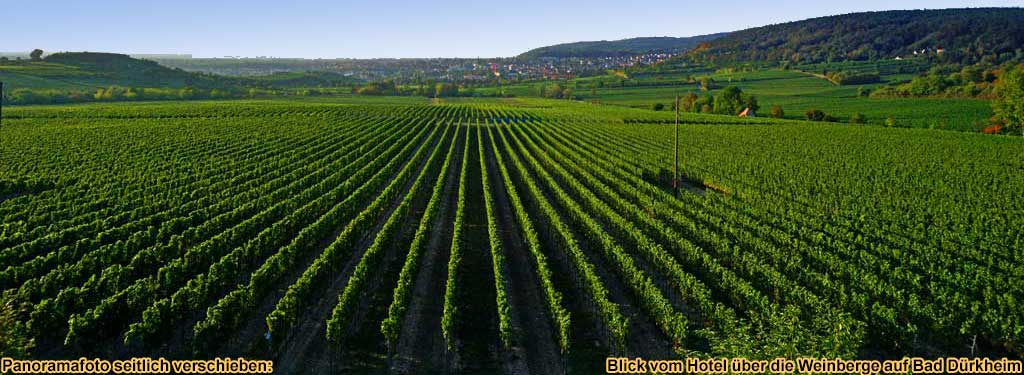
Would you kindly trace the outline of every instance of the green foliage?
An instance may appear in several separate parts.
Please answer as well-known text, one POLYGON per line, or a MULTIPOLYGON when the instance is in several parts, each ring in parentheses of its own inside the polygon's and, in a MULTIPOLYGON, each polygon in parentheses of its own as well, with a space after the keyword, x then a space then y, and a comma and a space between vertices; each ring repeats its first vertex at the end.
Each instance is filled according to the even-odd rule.
MULTIPOLYGON (((383 96, 399 95, 399 91, 398 86, 392 81, 383 81, 381 82, 372 82, 360 87, 354 87, 355 93, 360 95, 383 96)), ((434 95, 436 95, 435 91, 434 95)))
POLYGON ((450 83, 437 83, 435 86, 434 93, 433 97, 454 97, 459 95, 459 88, 457 85, 450 83))
POLYGON ((485 151, 481 128, 479 123, 476 128, 477 156, 479 164, 481 179, 481 187, 483 192, 487 219, 487 228, 492 265, 492 272, 495 282, 495 304, 499 320, 499 335, 503 346, 507 349, 511 347, 513 339, 511 308, 507 291, 509 281, 505 278, 506 269, 505 250, 500 236, 494 199, 490 187, 490 180, 488 176, 485 151))
POLYGON ((811 109, 805 112, 805 118, 810 121, 825 121, 829 116, 822 111, 817 109, 811 109))
MULTIPOLYGON (((680 107, 686 112, 700 112, 704 104, 709 104, 713 113, 713 97, 725 88, 711 89, 711 99, 704 98, 696 83, 687 83, 689 74, 696 82, 703 76, 721 82, 731 80, 733 85, 754 96, 761 109, 759 115, 770 116, 770 107, 777 105, 786 109, 801 108, 799 115, 803 119, 803 109, 816 108, 845 121, 855 113, 864 114, 868 124, 883 126, 886 116, 892 115, 901 123, 908 127, 927 128, 936 123, 945 122, 948 130, 969 131, 979 131, 989 124, 992 111, 989 101, 971 98, 917 98, 876 95, 870 98, 859 96, 871 91, 884 91, 879 84, 863 85, 863 92, 858 93, 859 86, 836 86, 823 79, 795 71, 764 69, 718 75, 703 73, 692 75, 689 70, 680 69, 644 76, 638 79, 639 86, 606 88, 598 90, 596 99, 602 103, 649 109, 653 103, 672 101, 677 94, 681 95, 680 107), (654 80, 658 76, 665 78, 660 84, 654 80)), ((888 81, 909 80, 913 77, 908 73, 893 73, 912 62, 881 66, 889 74, 883 77, 888 81)), ((878 69, 874 63, 863 63, 865 69, 878 69)), ((854 69, 857 65, 843 62, 843 69, 854 69)))
POLYGON ((844 71, 839 71, 835 72, 830 72, 825 75, 832 82, 838 85, 851 85, 868 84, 880 82, 881 78, 879 73, 852 73, 844 71))
POLYGON ((853 124, 862 124, 866 123, 867 120, 866 120, 865 116, 860 113, 854 113, 854 114, 850 116, 850 118, 849 122, 853 124))
POLYGON ((704 47, 692 50, 683 59, 700 63, 709 62, 723 64, 746 61, 808 63, 891 59, 899 56, 906 58, 922 51, 928 56, 937 60, 970 63, 976 62, 988 56, 1011 59, 1024 43, 1024 10, 1017 8, 979 8, 974 9, 908 10, 856 13, 816 18, 737 31, 709 42, 704 47))
POLYGON ((16 307, 13 302, 5 299, 0 299, 0 356, 20 359, 29 358, 35 345, 29 334, 24 324, 17 319, 16 311, 16 307))
POLYGON ((995 90, 996 98, 993 102, 993 110, 995 114, 1000 120, 1004 121, 1007 126, 1019 129, 1024 135, 1024 64, 1019 64, 1012 68, 1004 71, 999 77, 995 85, 995 90))
POLYGON ((466 207, 467 172, 470 164, 469 133, 470 127, 466 125, 465 138, 463 145, 462 160, 460 170, 455 216, 450 247, 441 323, 442 333, 448 350, 454 350, 459 334, 456 330, 456 323, 461 314, 458 301, 462 299, 463 293, 462 278, 466 271, 462 269, 463 257, 462 253, 465 249, 463 234, 465 224, 464 220, 466 207))
POLYGON ((682 38, 668 37, 647 37, 608 41, 577 42, 554 45, 534 49, 517 56, 526 59, 551 58, 590 57, 588 58, 627 56, 659 52, 673 52, 686 50, 694 47, 701 43, 721 37, 724 33, 682 38))
MULTIPOLYGON (((1021 138, 922 130, 912 131, 759 118, 682 113, 683 175, 707 191, 673 195, 663 175, 671 168, 673 113, 546 99, 448 99, 428 104, 422 99, 348 97, 308 101, 278 100, 17 107, 5 113, 5 167, 0 172, 0 194, 21 194, 0 204, 0 283, 7 286, 0 314, 0 348, 28 348, 32 337, 54 352, 121 345, 131 354, 158 351, 183 339, 199 356, 214 355, 238 336, 264 333, 245 324, 266 320, 268 351, 292 344, 300 328, 325 322, 308 307, 337 297, 322 340, 341 343, 358 316, 392 346, 402 337, 419 272, 435 225, 454 229, 450 272, 437 274, 432 283, 447 279, 442 330, 447 341, 478 332, 459 332, 468 306, 488 305, 495 344, 532 345, 517 341, 516 308, 543 308, 551 339, 574 366, 575 348, 595 348, 574 333, 594 327, 600 356, 633 350, 634 327, 642 323, 667 339, 664 349, 680 354, 766 358, 805 355, 850 358, 873 349, 895 358, 913 354, 924 336, 932 349, 956 354, 975 336, 1003 352, 1020 353, 1024 316, 1018 300, 1022 219, 1023 160, 1006 157, 1019 151, 1021 138), (516 291, 506 284, 505 257, 525 262, 539 299, 526 307, 506 301, 516 291), (478 300, 464 287, 482 272, 494 274, 494 300, 478 300), (389 312, 360 315, 356 307, 390 302, 389 312), (460 159, 459 185, 446 190, 444 179, 460 159), (480 222, 457 211, 482 203, 480 222), (455 202, 453 219, 439 213, 444 200, 455 202), (481 171, 479 183, 466 177, 465 168, 481 171), (462 262, 471 255, 491 258, 489 263, 462 262)), ((475 349, 453 345, 459 355, 475 349)))
POLYGON ((907 83, 885 86, 872 93, 871 97, 943 97, 966 98, 993 98, 993 90, 997 72, 1012 67, 1006 64, 1002 67, 983 62, 978 64, 962 66, 958 64, 937 65, 926 73, 915 77, 907 83))
POLYGON ((783 118, 785 115, 785 113, 781 106, 777 105, 773 105, 771 108, 770 112, 770 116, 773 118, 783 118))
POLYGON ((326 335, 329 342, 336 344, 341 344, 343 338, 348 334, 347 329, 354 318, 355 311, 360 300, 367 292, 374 274, 378 271, 387 248, 392 245, 400 236, 401 228, 410 213, 411 207, 414 200, 420 199, 428 178, 432 178, 438 172, 441 148, 447 138, 450 127, 446 127, 445 132, 433 148, 422 169, 418 173, 409 190, 404 196, 398 205, 379 230, 370 247, 366 249, 348 280, 327 323, 326 335))

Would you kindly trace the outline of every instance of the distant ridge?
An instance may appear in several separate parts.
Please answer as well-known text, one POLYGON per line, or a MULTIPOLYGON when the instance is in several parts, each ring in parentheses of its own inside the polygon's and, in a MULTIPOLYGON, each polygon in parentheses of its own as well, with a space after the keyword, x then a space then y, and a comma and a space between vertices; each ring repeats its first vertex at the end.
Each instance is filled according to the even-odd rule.
POLYGON ((264 76, 243 78, 222 76, 186 71, 161 65, 155 61, 135 58, 124 54, 88 52, 59 52, 48 55, 41 61, 9 61, 0 65, 0 81, 8 82, 13 87, 28 89, 92 90, 114 86, 123 87, 177 89, 188 87, 203 89, 238 90, 250 87, 276 88, 291 87, 332 87, 359 81, 356 79, 332 72, 302 72, 280 73, 264 76))
POLYGON ((130 54, 129 56, 136 59, 192 59, 192 54, 130 54))
POLYGON ((709 62, 723 63, 749 61, 812 63, 851 60, 871 60, 913 56, 915 52, 934 55, 943 54, 945 59, 968 63, 983 59, 1002 60, 1021 54, 1024 47, 1024 8, 967 8, 932 10, 902 10, 855 13, 815 18, 736 31, 690 51, 683 58, 702 63, 709 62))
POLYGON ((689 37, 645 37, 625 39, 613 41, 588 41, 560 44, 537 48, 519 55, 520 58, 551 58, 584 57, 592 58, 597 57, 618 57, 651 53, 674 52, 682 52, 692 48, 702 43, 728 35, 728 33, 713 34, 689 37))

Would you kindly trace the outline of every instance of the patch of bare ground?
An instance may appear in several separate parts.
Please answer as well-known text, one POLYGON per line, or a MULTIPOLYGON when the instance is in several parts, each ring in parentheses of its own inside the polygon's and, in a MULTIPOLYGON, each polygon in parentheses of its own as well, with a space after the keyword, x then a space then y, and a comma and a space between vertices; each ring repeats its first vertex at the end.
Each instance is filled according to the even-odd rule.
POLYGON ((460 310, 457 319, 456 335, 459 339, 455 349, 459 356, 459 371, 464 374, 493 374, 499 372, 503 364, 499 355, 501 348, 497 312, 495 282, 489 239, 485 206, 481 182, 481 172, 475 127, 469 135, 469 154, 467 158, 467 179, 465 208, 463 260, 457 282, 459 294, 457 301, 460 310))

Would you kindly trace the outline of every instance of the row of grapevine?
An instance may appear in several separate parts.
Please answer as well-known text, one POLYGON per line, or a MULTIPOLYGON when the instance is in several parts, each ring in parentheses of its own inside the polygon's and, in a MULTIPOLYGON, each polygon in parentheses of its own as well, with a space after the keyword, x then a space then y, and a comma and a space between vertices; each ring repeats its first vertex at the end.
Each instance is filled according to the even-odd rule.
POLYGON ((502 344, 507 348, 511 345, 512 340, 510 308, 506 289, 508 284, 505 274, 506 269, 504 252, 495 215, 495 204, 491 193, 485 158, 484 147, 481 134, 480 127, 485 125, 477 124, 476 133, 478 157, 481 177, 481 184, 484 198, 490 251, 492 262, 492 270, 495 280, 497 314, 499 319, 499 332, 502 344))
POLYGON ((388 316, 381 324, 381 332, 388 344, 389 348, 393 347, 397 343, 400 332, 401 323, 404 318, 409 305, 415 276, 419 269, 421 257, 426 248, 429 241, 428 234, 431 227, 439 216, 442 194, 447 181, 448 172, 453 160, 458 137, 457 133, 449 144, 448 150, 422 217, 412 240, 400 273, 397 285, 393 291, 392 301, 388 310, 388 316))
MULTIPOLYGON (((433 139, 441 125, 434 124, 427 140, 422 143, 409 143, 406 147, 416 146, 417 150, 410 161, 405 163, 390 180, 388 184, 369 206, 351 220, 334 240, 288 289, 285 294, 278 302, 275 308, 266 318, 268 332, 274 340, 281 340, 287 336, 289 330, 299 319, 306 302, 313 296, 312 292, 327 282, 327 277, 340 271, 345 256, 351 254, 360 237, 375 224, 377 219, 387 209, 389 204, 400 192, 403 183, 414 171, 415 161, 420 159, 426 152, 431 139, 433 139)), ((378 174, 375 179, 385 179, 386 174, 378 174)))
POLYGON ((522 236, 526 242, 525 246, 529 249, 547 304, 547 311, 556 328, 554 335, 562 352, 568 352, 570 345, 570 338, 571 316, 564 304, 562 294, 556 289, 553 279, 552 271, 542 247, 539 237, 528 214, 528 211, 518 193, 518 189, 513 183, 503 158, 499 152, 491 130, 492 126, 487 126, 488 142, 497 163, 507 195, 511 204, 522 236))
MULTIPOLYGON (((308 194, 296 196, 291 199, 294 208, 289 216, 260 231, 258 235, 233 250, 221 258, 209 268, 208 272, 192 279, 171 296, 156 302, 143 312, 141 321, 132 324, 126 334, 125 341, 146 342, 164 330, 171 327, 193 306, 199 303, 206 304, 213 297, 237 279, 238 273, 250 271, 258 259, 265 259, 277 249, 287 244, 292 238, 292 234, 310 226, 314 220, 323 214, 341 197, 351 197, 355 187, 362 181, 357 177, 366 176, 372 170, 360 163, 360 159, 368 158, 376 154, 369 152, 354 158, 340 158, 339 161, 348 161, 342 172, 354 172, 347 180, 324 179, 308 194)), ((376 163, 372 162, 368 165, 380 164, 383 159, 378 159, 376 163)), ((377 145, 378 148, 389 143, 385 142, 377 145)))
MULTIPOLYGON (((316 191, 316 185, 329 176, 341 177, 347 171, 326 167, 330 164, 325 159, 320 174, 312 174, 294 180, 282 189, 243 204, 232 212, 232 218, 220 223, 222 229, 208 239, 188 248, 176 258, 166 257, 155 275, 137 280, 129 286, 114 293, 86 312, 71 318, 67 341, 71 342, 83 333, 94 337, 97 326, 102 322, 106 326, 121 324, 126 317, 142 313, 146 307, 175 290, 176 286, 184 284, 192 275, 196 275, 226 254, 227 250, 244 244, 245 239, 255 235, 264 228, 281 219, 291 211, 293 203, 287 197, 310 194, 316 191)), ((164 251, 162 255, 175 253, 164 251)))
MULTIPOLYGON (((322 239, 340 227, 346 227, 346 229, 335 235, 335 239, 345 236, 352 236, 354 231, 347 229, 345 222, 355 217, 365 221, 368 216, 361 213, 364 207, 364 202, 368 200, 389 181, 389 174, 394 172, 403 156, 411 152, 413 142, 406 141, 384 142, 378 145, 389 147, 377 159, 361 168, 359 173, 368 177, 371 183, 347 183, 339 188, 329 201, 323 203, 331 206, 333 201, 343 200, 332 207, 312 224, 302 229, 294 239, 271 256, 252 274, 247 284, 231 291, 208 310, 205 317, 193 327, 197 351, 215 344, 224 335, 237 328, 252 311, 253 306, 276 288, 278 283, 287 282, 285 276, 294 269, 302 257, 314 249, 322 239), (383 157, 394 153, 399 151, 386 165, 381 162, 388 159, 383 157)), ((375 155, 372 151, 367 155, 375 155)))
POLYGON ((366 249, 348 280, 328 320, 326 333, 328 341, 336 343, 340 342, 347 324, 351 321, 357 303, 362 300, 369 282, 381 261, 385 248, 392 245, 409 215, 414 200, 420 199, 422 195, 421 191, 428 182, 428 178, 434 178, 440 165, 438 163, 440 151, 448 138, 452 126, 445 126, 444 132, 434 146, 424 165, 417 175, 412 185, 379 230, 371 245, 366 249))
MULTIPOLYGON (((514 131, 510 129, 509 136, 515 143, 519 152, 533 168, 533 173, 540 177, 561 206, 568 212, 568 216, 585 232, 587 241, 603 250, 603 255, 635 294, 637 301, 648 313, 667 336, 671 338, 675 347, 681 350, 686 338, 686 318, 674 308, 647 273, 643 272, 632 257, 592 216, 563 189, 537 160, 531 152, 525 148, 514 131)), ((677 274, 684 274, 670 259, 660 246, 645 238, 639 249, 651 258, 652 264, 675 265, 677 274)), ((599 200, 588 190, 579 186, 579 182, 573 181, 577 184, 576 193, 589 200, 592 210, 603 217, 615 217, 619 220, 609 220, 622 226, 623 220, 607 206, 598 204, 599 200)), ((638 231, 632 228, 627 228, 627 232, 643 236, 638 231)), ((693 284, 692 280, 683 282, 693 284)))
POLYGON ((625 350, 625 341, 628 328, 628 319, 623 315, 618 306, 609 300, 609 293, 598 275, 594 265, 589 262, 571 230, 545 196, 538 185, 528 173, 522 162, 512 148, 501 131, 497 131, 502 144, 501 148, 508 156, 517 171, 520 180, 530 194, 531 199, 541 212, 545 221, 557 236, 576 272, 582 280, 583 288, 588 291, 588 296, 597 307, 598 316, 606 328, 611 346, 620 352, 625 350))
POLYGON ((454 350, 456 335, 455 328, 459 313, 458 306, 459 294, 459 285, 460 269, 460 265, 462 261, 463 240, 462 236, 464 221, 466 198, 467 172, 470 161, 469 146, 469 131, 472 127, 466 126, 462 155, 462 162, 459 174, 459 185, 451 245, 449 251, 449 259, 447 267, 447 275, 441 324, 443 337, 449 350, 454 350))

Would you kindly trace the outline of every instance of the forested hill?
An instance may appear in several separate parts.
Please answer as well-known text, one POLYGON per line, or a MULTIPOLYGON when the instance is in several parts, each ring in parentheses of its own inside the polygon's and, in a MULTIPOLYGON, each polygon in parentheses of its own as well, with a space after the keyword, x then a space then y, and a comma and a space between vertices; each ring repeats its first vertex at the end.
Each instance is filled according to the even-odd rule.
POLYGON ((561 44, 537 48, 519 55, 520 58, 540 58, 544 57, 553 58, 578 57, 614 57, 663 52, 681 52, 694 47, 701 43, 716 39, 728 34, 726 33, 714 34, 680 38, 672 37, 647 37, 635 38, 612 41, 587 41, 561 44))
POLYGON ((976 8, 971 9, 909 10, 857 13, 816 18, 737 31, 697 47, 682 58, 698 62, 727 63, 741 61, 786 61, 802 63, 904 57, 913 56, 915 52, 937 56, 952 62, 972 63, 985 58, 997 60, 1020 59, 1024 53, 1024 8, 976 8))
POLYGON ((61 52, 52 54, 40 60, 0 61, 0 80, 7 82, 15 89, 27 89, 88 90, 112 86, 127 87, 178 88, 189 86, 201 88, 221 88, 236 84, 236 80, 227 79, 210 75, 187 72, 162 66, 155 62, 147 60, 135 59, 123 54, 87 52, 61 52))
POLYGON ((170 68, 149 60, 138 59, 122 54, 86 52, 61 52, 52 54, 38 61, 23 60, 19 61, 0 60, 0 80, 9 84, 9 88, 15 89, 92 91, 113 86, 125 88, 131 87, 144 88, 177 89, 188 87, 199 89, 238 90, 251 87, 268 88, 323 87, 332 87, 359 82, 355 79, 331 72, 301 72, 279 73, 256 77, 227 77, 211 74, 185 71, 177 68, 170 68))

